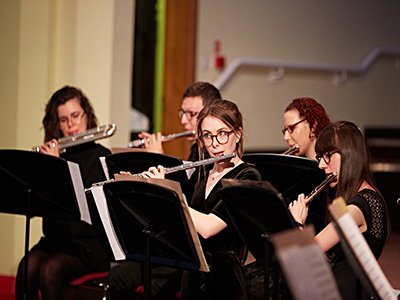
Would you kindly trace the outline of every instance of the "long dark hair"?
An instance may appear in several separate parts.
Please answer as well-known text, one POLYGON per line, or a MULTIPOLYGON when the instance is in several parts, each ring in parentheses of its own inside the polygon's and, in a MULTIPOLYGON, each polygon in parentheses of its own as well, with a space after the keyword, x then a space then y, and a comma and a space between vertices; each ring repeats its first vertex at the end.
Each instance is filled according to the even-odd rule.
POLYGON ((94 112, 94 110, 88 99, 85 95, 80 89, 70 86, 64 86, 64 87, 56 91, 51 97, 46 105, 45 111, 45 115, 42 121, 43 127, 45 131, 44 142, 48 141, 54 138, 59 139, 57 138, 63 137, 63 133, 60 129, 57 109, 61 105, 74 98, 79 100, 80 104, 84 111, 87 118, 87 129, 97 127, 98 122, 94 112))
MULTIPOLYGON (((236 145, 236 155, 241 158, 243 154, 243 117, 236 104, 228 100, 223 100, 219 99, 209 103, 202 109, 198 115, 197 120, 197 133, 201 136, 201 126, 203 121, 207 116, 211 116, 219 119, 227 125, 231 129, 241 133, 241 137, 239 141, 236 145)), ((205 151, 200 138, 198 138, 198 143, 201 148, 201 153, 205 151)))
POLYGON ((342 196, 346 201, 357 193, 364 180, 375 189, 378 191, 371 172, 369 168, 370 156, 363 134, 355 124, 347 121, 339 121, 331 124, 324 128, 320 133, 317 140, 315 148, 316 154, 319 155, 331 151, 338 151, 341 155, 341 163, 339 173, 340 173, 337 186, 336 197, 342 196))

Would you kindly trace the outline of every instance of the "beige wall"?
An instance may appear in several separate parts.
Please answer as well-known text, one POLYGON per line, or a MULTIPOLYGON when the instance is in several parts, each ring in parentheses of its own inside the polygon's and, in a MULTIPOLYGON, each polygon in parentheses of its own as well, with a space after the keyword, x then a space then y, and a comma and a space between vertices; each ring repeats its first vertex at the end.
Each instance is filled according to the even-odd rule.
MULTIPOLYGON (((248 57, 281 61, 319 63, 358 66, 371 49, 375 47, 394 47, 400 52, 400 1, 388 1, 383 4, 374 0, 360 1, 325 1, 311 0, 299 1, 285 0, 281 1, 265 0, 199 0, 199 14, 196 79, 217 82, 220 73, 211 66, 214 39, 221 39, 222 49, 228 66, 235 58, 248 57)), ((333 72, 286 69, 282 80, 274 83, 269 80, 271 68, 244 67, 239 69, 234 76, 221 91, 224 97, 236 101, 244 114, 248 149, 273 149, 285 147, 281 132, 283 110, 292 99, 303 96, 310 96, 322 103, 335 120, 344 119, 355 121, 362 129, 366 126, 393 126, 400 127, 400 55, 397 58, 393 56, 381 56, 365 74, 348 74, 348 78, 343 85, 333 85, 333 72)))
MULTIPOLYGON (((116 123, 118 127, 117 135, 101 142, 108 147, 124 145, 129 141, 130 77, 132 59, 132 45, 134 0, 1 0, 0 5, 1 60, 0 77, 1 81, 0 96, 1 100, 0 123, 0 148, 29 150, 32 146, 40 144, 43 138, 41 123, 45 104, 55 90, 67 84, 82 88, 94 105, 100 124, 116 123)), ((0 274, 15 274, 18 261, 23 256, 25 222, 22 216, 0 214, 0 231, 2 242, 0 246, 0 274)), ((37 241, 41 234, 39 218, 33 218, 30 245, 37 241)))

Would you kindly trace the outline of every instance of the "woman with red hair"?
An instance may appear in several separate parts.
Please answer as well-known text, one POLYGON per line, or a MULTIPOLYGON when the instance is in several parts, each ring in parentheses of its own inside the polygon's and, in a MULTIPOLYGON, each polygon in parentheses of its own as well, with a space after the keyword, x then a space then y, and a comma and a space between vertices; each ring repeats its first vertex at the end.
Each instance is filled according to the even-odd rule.
POLYGON ((290 148, 298 146, 299 150, 295 154, 299 156, 305 156, 306 158, 315 159, 315 146, 316 140, 321 130, 331 123, 331 119, 327 114, 323 106, 312 98, 305 97, 303 98, 295 98, 286 108, 283 117, 283 122, 284 126, 282 130, 284 137, 290 148))

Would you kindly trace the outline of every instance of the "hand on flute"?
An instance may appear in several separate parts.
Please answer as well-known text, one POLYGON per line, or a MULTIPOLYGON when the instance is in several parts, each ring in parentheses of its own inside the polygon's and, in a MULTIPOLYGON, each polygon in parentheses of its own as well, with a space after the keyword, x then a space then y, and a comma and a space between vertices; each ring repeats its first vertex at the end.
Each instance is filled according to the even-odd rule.
POLYGON ((60 157, 60 150, 58 141, 56 139, 52 139, 52 140, 46 142, 40 146, 40 152, 46 154, 57 157, 60 157))
POLYGON ((161 133, 159 132, 155 134, 151 134, 147 132, 140 132, 139 136, 144 142, 143 146, 147 151, 157 153, 163 154, 164 152, 162 145, 162 138, 163 140, 161 133))
POLYGON ((306 219, 308 215, 308 208, 305 196, 304 194, 300 194, 299 196, 298 194, 298 199, 290 203, 288 208, 296 222, 302 225, 304 225, 306 219))
POLYGON ((156 169, 156 167, 151 167, 146 171, 142 172, 141 175, 144 178, 157 178, 164 179, 165 177, 165 169, 163 166, 159 165, 156 169))

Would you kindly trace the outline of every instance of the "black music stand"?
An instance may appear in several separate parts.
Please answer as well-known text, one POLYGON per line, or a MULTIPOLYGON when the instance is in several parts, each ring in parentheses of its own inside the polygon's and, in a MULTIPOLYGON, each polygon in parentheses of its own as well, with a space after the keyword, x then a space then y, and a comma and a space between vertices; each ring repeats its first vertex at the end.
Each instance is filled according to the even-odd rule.
POLYGON ((150 294, 151 276, 150 263, 191 270, 199 270, 208 271, 197 235, 187 209, 185 213, 183 201, 175 190, 141 180, 139 181, 117 181, 105 184, 103 188, 111 220, 117 237, 126 255, 126 259, 144 263, 145 270, 144 277, 145 298, 149 299, 150 294))
MULTIPOLYGON (((286 205, 297 198, 299 194, 303 193, 307 195, 321 183, 327 177, 321 169, 319 169, 317 161, 301 157, 289 155, 266 153, 254 153, 250 154, 244 154, 243 161, 254 164, 261 175, 262 179, 270 182, 276 189, 282 193, 286 205)), ((326 192, 322 192, 314 198, 309 207, 307 222, 313 224, 317 234, 325 225, 325 216, 327 215, 326 202, 328 196, 326 192)))
POLYGON ((272 245, 269 239, 270 235, 284 230, 291 229, 296 227, 293 219, 281 197, 281 195, 269 182, 261 181, 261 182, 245 180, 225 179, 221 182, 223 182, 224 187, 220 189, 219 194, 226 208, 228 214, 236 231, 258 261, 264 261, 264 283, 265 299, 269 299, 269 271, 272 245))
MULTIPOLYGON (((76 172, 80 170, 78 165, 59 158, 37 152, 18 150, 0 150, 0 193, 1 197, 0 206, 0 211, 4 213, 23 215, 26 217, 25 235, 25 254, 23 283, 25 297, 27 292, 27 276, 30 228, 30 219, 35 216, 70 220, 78 220, 81 218, 77 195, 74 188, 73 178, 71 176, 70 166, 74 167, 76 172)), ((81 196, 85 197, 83 183, 80 188, 81 196)), ((79 176, 80 184, 82 181, 79 176)))
MULTIPOLYGON (((161 165, 167 168, 178 166, 183 164, 182 160, 179 158, 163 154, 143 151, 133 151, 129 152, 120 152, 107 155, 105 159, 109 174, 109 178, 114 178, 114 174, 120 173, 122 171, 128 171, 133 174, 141 173, 141 172, 146 171, 151 167, 161 165)), ((188 178, 185 171, 179 171, 174 173, 166 174, 165 178, 179 182, 181 186, 183 193, 186 194, 188 183, 188 178)))

